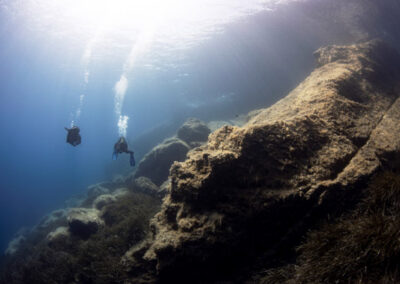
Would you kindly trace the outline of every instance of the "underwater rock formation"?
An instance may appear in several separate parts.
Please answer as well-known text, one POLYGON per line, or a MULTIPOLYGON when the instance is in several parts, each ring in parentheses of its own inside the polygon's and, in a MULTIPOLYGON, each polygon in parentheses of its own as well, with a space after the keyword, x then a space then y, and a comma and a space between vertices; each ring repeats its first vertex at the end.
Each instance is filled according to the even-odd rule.
POLYGON ((48 234, 46 238, 46 242, 47 241, 49 246, 53 248, 63 248, 68 241, 69 238, 71 238, 71 234, 68 227, 64 226, 61 226, 56 229, 48 234))
POLYGON ((241 269, 244 265, 248 267, 260 254, 273 251, 287 239, 306 229, 310 220, 325 212, 345 210, 345 204, 358 195, 358 190, 373 174, 383 167, 396 167, 389 158, 399 154, 400 144, 400 103, 399 97, 400 77, 400 57, 397 52, 380 41, 371 41, 366 43, 348 46, 331 46, 317 50, 319 66, 310 76, 286 97, 267 109, 260 111, 242 128, 229 126, 223 127, 210 135, 207 144, 189 152, 187 161, 174 163, 170 171, 170 193, 164 201, 161 212, 157 214, 152 223, 154 238, 147 251, 142 251, 143 259, 156 264, 157 273, 162 280, 186 280, 194 277, 208 281, 212 279, 233 279, 235 272, 242 273, 241 269))
POLYGON ((110 192, 110 189, 104 184, 106 183, 100 183, 92 185, 91 184, 88 188, 87 197, 89 199, 93 199, 102 194, 105 194, 110 192))
POLYGON ((206 141, 210 131, 206 124, 196 119, 190 118, 178 129, 177 136, 165 139, 164 141, 155 147, 148 153, 144 157, 140 162, 133 178, 129 178, 128 183, 132 183, 134 179, 141 177, 147 177, 155 184, 159 186, 168 179, 169 169, 174 161, 181 161, 185 160, 187 152, 194 147, 200 146, 202 144, 206 141))
POLYGON ((52 212, 43 218, 42 219, 38 225, 41 228, 47 228, 52 226, 56 226, 58 224, 63 223, 66 221, 67 215, 67 210, 63 209, 59 209, 52 212))
POLYGON ((93 202, 93 208, 98 209, 96 210, 101 210, 104 206, 108 205, 114 202, 116 202, 116 198, 114 195, 110 194, 102 194, 104 195, 99 195, 93 202))
POLYGON ((193 118, 189 118, 178 130, 177 133, 177 137, 182 140, 186 142, 187 144, 191 145, 191 143, 202 142, 206 142, 211 131, 210 130, 205 123, 197 119, 193 118))
POLYGON ((99 183, 88 186, 87 190, 86 195, 80 197, 80 200, 78 200, 70 207, 92 207, 92 205, 94 201, 97 197, 101 195, 110 193, 112 191, 109 187, 110 184, 105 182, 101 182, 103 183, 99 183))
POLYGON ((140 192, 148 194, 154 196, 162 197, 165 195, 158 186, 153 183, 149 178, 145 177, 142 176, 134 180, 134 188, 133 188, 136 192, 140 192))
POLYGON ((237 115, 233 118, 228 120, 222 120, 210 121, 207 123, 207 127, 213 132, 220 128, 224 127, 225 126, 234 126, 243 127, 246 123, 264 109, 258 109, 256 110, 250 111, 249 113, 245 114, 237 115))
POLYGON ((124 283, 129 279, 124 266, 119 262, 129 248, 143 241, 149 232, 149 221, 160 209, 160 198, 147 191, 139 192, 123 187, 118 183, 102 183, 107 190, 93 191, 96 186, 89 186, 90 193, 80 203, 88 207, 78 207, 54 211, 43 219, 38 225, 31 229, 19 232, 10 244, 9 248, 0 268, 0 283, 124 283))
POLYGON ((69 231, 73 234, 78 236, 84 239, 86 239, 91 235, 97 232, 100 227, 104 225, 103 220, 99 216, 99 212, 97 209, 79 208, 72 208, 68 214, 68 218, 69 231))
POLYGON ((18 235, 18 236, 12 239, 9 243, 5 251, 5 255, 9 255, 10 256, 16 253, 21 245, 25 240, 26 238, 22 235, 18 235))
POLYGON ((186 155, 190 148, 185 142, 177 138, 170 138, 165 140, 154 148, 148 153, 144 157, 140 162, 137 170, 135 174, 135 179, 142 176, 150 178, 156 185, 161 185, 168 177, 168 172, 171 165, 174 161, 182 161, 185 159, 186 155))

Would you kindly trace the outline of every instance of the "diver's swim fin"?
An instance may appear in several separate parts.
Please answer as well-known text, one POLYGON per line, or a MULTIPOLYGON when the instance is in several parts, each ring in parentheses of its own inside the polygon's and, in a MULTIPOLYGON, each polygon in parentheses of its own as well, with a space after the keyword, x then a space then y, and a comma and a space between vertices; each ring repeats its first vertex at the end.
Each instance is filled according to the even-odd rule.
POLYGON ((117 157, 118 155, 116 151, 114 151, 112 156, 112 160, 117 160, 117 157))
POLYGON ((132 153, 130 153, 130 164, 133 168, 135 165, 135 161, 134 154, 132 153))

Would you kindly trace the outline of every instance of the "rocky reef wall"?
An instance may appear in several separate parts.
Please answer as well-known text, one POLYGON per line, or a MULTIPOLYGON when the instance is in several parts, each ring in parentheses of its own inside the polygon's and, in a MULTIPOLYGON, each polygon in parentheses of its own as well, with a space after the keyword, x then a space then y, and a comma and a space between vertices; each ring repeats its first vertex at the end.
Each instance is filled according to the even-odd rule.
POLYGON ((371 176, 381 168, 396 166, 388 158, 400 152, 400 103, 399 99, 400 58, 396 51, 377 39, 366 43, 348 46, 332 46, 320 49, 315 53, 319 66, 310 76, 286 97, 271 107, 259 112, 243 127, 226 126, 211 134, 206 145, 191 150, 185 162, 175 162, 170 171, 171 186, 160 211, 152 221, 153 240, 149 242, 147 250, 141 250, 142 254, 132 253, 131 263, 146 261, 154 263, 160 279, 164 281, 177 280, 186 281, 196 276, 199 281, 232 280, 239 274, 243 275, 254 260, 266 254, 273 254, 281 243, 309 227, 311 221, 333 211, 344 211, 348 202, 357 198, 360 189, 371 176))

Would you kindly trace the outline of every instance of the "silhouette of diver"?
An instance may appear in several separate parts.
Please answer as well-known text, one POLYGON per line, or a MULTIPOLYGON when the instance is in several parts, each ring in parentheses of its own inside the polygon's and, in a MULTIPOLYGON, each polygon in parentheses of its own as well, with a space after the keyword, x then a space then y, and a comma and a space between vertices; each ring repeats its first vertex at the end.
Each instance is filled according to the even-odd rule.
POLYGON ((66 142, 71 144, 71 145, 75 147, 81 143, 81 137, 79 133, 80 131, 79 127, 75 126, 74 126, 71 128, 64 127, 67 132, 68 130, 66 142))
POLYGON ((124 137, 120 137, 118 141, 115 143, 114 147, 114 151, 112 156, 114 161, 115 159, 116 161, 118 154, 123 153, 129 153, 130 155, 130 164, 132 167, 135 166, 134 152, 129 150, 128 149, 128 145, 126 140, 124 137))

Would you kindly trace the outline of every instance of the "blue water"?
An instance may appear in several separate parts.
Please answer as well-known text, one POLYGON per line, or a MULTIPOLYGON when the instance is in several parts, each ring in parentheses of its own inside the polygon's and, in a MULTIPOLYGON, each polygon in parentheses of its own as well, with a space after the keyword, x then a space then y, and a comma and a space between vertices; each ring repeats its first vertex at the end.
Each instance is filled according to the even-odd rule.
MULTIPOLYGON (((349 28, 351 23, 344 21, 339 23, 333 18, 324 22, 307 4, 292 3, 275 6, 273 10, 259 9, 258 3, 263 1, 217 1, 227 19, 218 21, 221 17, 201 18, 203 24, 188 25, 186 29, 194 33, 178 33, 173 37, 165 32, 172 28, 164 25, 157 31, 145 53, 139 53, 133 66, 126 73, 124 69, 132 46, 138 39, 138 33, 129 27, 124 31, 123 21, 117 31, 96 37, 90 25, 74 26, 75 22, 65 25, 61 14, 32 9, 24 4, 36 1, 0 1, 0 216, 0 251, 4 251, 8 241, 23 226, 30 226, 50 211, 64 206, 65 199, 83 193, 88 185, 113 178, 117 173, 128 173, 131 169, 126 161, 111 161, 112 148, 119 135, 115 105, 115 85, 125 72, 129 82, 121 109, 122 115, 129 116, 127 134, 128 141, 133 141, 153 128, 168 123, 180 123, 187 117, 197 117, 206 121, 227 118, 272 104, 302 81, 314 67, 312 52, 321 45, 332 43, 349 43, 366 34, 349 28), (65 126, 70 126, 72 118, 81 130, 82 144, 74 148, 65 142, 66 136, 65 126), (90 61, 81 62, 90 49, 90 61), (233 3, 238 4, 231 10, 227 8, 233 3), (84 72, 91 72, 87 81, 84 72), (85 96, 80 107, 80 95, 85 96), (239 12, 241 16, 228 18, 239 12), (80 117, 75 115, 80 108, 80 117)), ((398 22, 393 23, 395 15, 389 14, 390 21, 373 30, 393 43, 398 36, 388 28, 399 31, 398 22)))
MULTIPOLYGON (((0 127, 1 131, 0 148, 0 251, 4 251, 7 243, 21 227, 34 225, 42 216, 50 211, 64 206, 65 200, 77 194, 83 193, 88 185, 113 178, 115 161, 111 160, 112 148, 119 135, 115 110, 114 86, 120 77, 129 54, 130 46, 136 39, 113 39, 112 48, 105 50, 108 45, 105 39, 93 47, 89 46, 94 34, 80 34, 66 26, 57 29, 44 20, 46 11, 30 11, 28 6, 24 12, 22 4, 33 5, 34 1, 2 1, 0 7, 0 66, 0 127), (65 142, 66 134, 64 127, 70 125, 72 118, 81 129, 82 144, 74 148, 65 142), (92 55, 89 63, 82 63, 82 58, 89 47, 92 55), (129 43, 119 49, 119 41, 129 43), (86 83, 85 72, 90 72, 90 78, 86 83), (58 37, 59 33, 68 33, 74 34, 58 37), (82 93, 84 97, 81 107, 79 102, 82 93), (75 112, 81 110, 78 118, 75 112)), ((181 80, 199 72, 181 63, 179 56, 167 50, 166 62, 159 62, 156 69, 143 69, 144 63, 138 64, 127 75, 129 83, 122 109, 123 114, 129 116, 128 139, 133 139, 153 127, 169 122, 182 120, 191 113, 187 111, 187 103, 194 101, 198 104, 204 104, 196 92, 206 92, 208 88, 198 86, 193 82, 180 84, 181 80)), ((154 46, 150 56, 154 56, 161 50, 154 46)), ((123 172, 130 172, 129 164, 125 164, 123 172)), ((218 97, 217 93, 210 93, 207 98, 218 97)), ((53 18, 55 27, 58 19, 53 18)))

